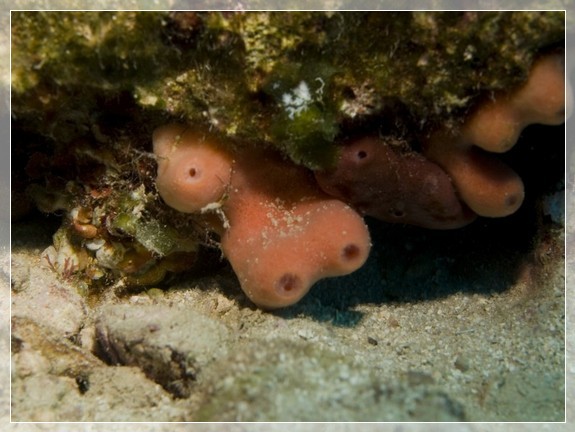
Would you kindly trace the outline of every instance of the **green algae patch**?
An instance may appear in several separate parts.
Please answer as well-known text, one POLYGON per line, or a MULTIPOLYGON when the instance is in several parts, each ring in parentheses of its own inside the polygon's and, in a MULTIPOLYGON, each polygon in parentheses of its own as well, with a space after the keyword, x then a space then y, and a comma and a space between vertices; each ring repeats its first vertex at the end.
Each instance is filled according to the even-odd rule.
MULTIPOLYGON (((90 96, 115 95, 120 89, 129 92, 142 110, 153 108, 161 114, 208 126, 230 137, 275 146, 299 163, 312 167, 330 162, 329 148, 337 137, 342 122, 359 117, 377 115, 384 100, 393 99, 403 105, 421 128, 461 119, 475 100, 484 93, 516 86, 523 80, 534 57, 541 50, 562 42, 564 37, 564 12, 252 12, 246 13, 190 12, 12 12, 12 85, 15 96, 14 111, 21 115, 33 96, 42 93, 62 110, 73 109, 89 116, 97 108, 90 96), (298 89, 302 82, 309 88, 311 100, 306 109, 285 103, 285 98, 298 89), (87 95, 85 104, 67 102, 78 97, 78 93, 87 95)), ((48 127, 39 118, 36 128, 45 133, 48 127)))

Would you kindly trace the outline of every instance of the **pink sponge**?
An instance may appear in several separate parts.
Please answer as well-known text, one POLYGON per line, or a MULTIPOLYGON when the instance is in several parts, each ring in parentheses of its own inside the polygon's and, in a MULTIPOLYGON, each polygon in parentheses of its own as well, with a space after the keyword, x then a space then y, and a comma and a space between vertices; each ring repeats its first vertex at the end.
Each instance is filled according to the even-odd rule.
POLYGON ((231 158, 219 145, 214 139, 184 125, 170 124, 154 130, 153 139, 154 152, 157 156, 158 166, 156 185, 166 203, 170 206, 182 212, 192 213, 197 212, 211 203, 216 202, 224 195, 226 185, 230 184, 232 162, 231 158))
POLYGON ((552 53, 536 61, 526 82, 519 88, 509 93, 496 95, 479 106, 466 121, 458 134, 451 134, 446 131, 439 131, 432 135, 425 147, 425 155, 440 165, 451 177, 461 199, 477 214, 490 217, 500 217, 514 213, 522 203, 524 196, 524 189, 522 180, 514 171, 496 158, 492 153, 505 152, 514 146, 523 128, 529 124, 536 123, 554 125, 563 123, 565 114, 564 53, 552 53))
POLYGON ((376 137, 368 136, 346 143, 341 149, 336 167, 332 169, 315 173, 316 179, 324 191, 349 203, 361 213, 389 222, 410 224, 435 229, 447 229, 458 228, 467 224, 475 219, 475 215, 458 198, 449 176, 437 165, 416 152, 404 152, 392 147, 376 137))
POLYGON ((315 282, 322 278, 350 273, 362 266, 369 254, 370 240, 368 231, 361 217, 347 205, 323 193, 306 170, 284 161, 275 154, 246 149, 239 154, 233 155, 208 138, 203 139, 201 133, 188 132, 184 126, 170 125, 158 129, 154 134, 154 150, 158 156, 158 191, 168 204, 182 211, 194 213, 201 211, 212 213, 211 225, 221 236, 221 247, 237 275, 243 290, 254 303, 264 308, 276 308, 290 305, 301 299, 315 282), (196 181, 197 173, 201 173, 200 179, 196 181))
POLYGON ((341 201, 330 198, 319 190, 307 172, 270 154, 244 154, 239 159, 232 180, 232 193, 226 207, 226 213, 230 222, 230 228, 222 237, 222 249, 230 261, 246 293, 256 304, 268 308, 286 306, 299 300, 317 280, 326 277, 347 274, 362 266, 366 259, 370 248, 369 234, 360 216, 341 201))

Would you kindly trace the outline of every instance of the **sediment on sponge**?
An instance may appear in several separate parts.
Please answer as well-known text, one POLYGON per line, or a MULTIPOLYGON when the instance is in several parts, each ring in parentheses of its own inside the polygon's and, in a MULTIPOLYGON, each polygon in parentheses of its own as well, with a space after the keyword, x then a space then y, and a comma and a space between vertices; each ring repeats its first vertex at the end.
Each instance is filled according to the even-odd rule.
POLYGON ((370 247, 370 237, 362 218, 344 203, 323 194, 305 171, 298 167, 284 162, 275 155, 244 155, 244 161, 239 163, 232 189, 238 192, 236 196, 232 195, 226 207, 231 227, 222 238, 222 249, 231 262, 246 293, 257 304, 265 308, 275 308, 293 304, 304 296, 314 283, 323 278, 351 273, 361 267, 367 258, 370 247), (255 160, 260 169, 253 169, 255 160))
POLYGON ((269 309, 287 306, 299 301, 319 279, 346 274, 358 269, 366 261, 370 247, 369 233, 361 217, 344 203, 325 194, 319 189, 308 171, 282 159, 278 153, 254 149, 233 153, 224 150, 214 137, 207 133, 197 133, 183 125, 167 125, 154 132, 154 150, 158 158, 157 189, 167 204, 185 212, 206 214, 205 223, 220 235, 222 252, 230 262, 246 295, 258 306, 269 309))

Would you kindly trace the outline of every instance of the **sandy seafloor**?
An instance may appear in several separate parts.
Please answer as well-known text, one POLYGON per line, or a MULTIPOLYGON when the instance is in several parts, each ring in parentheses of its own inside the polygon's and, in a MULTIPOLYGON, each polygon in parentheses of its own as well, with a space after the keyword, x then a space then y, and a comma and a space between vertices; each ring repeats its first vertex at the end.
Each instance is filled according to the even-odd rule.
MULTIPOLYGON (((50 226, 35 218, 12 227, 12 256, 8 244, 9 217, 5 209, 0 216, 0 237, 4 244, 0 254, 0 371, 0 420, 3 430, 43 431, 74 430, 140 430, 144 431, 221 430, 222 424, 160 424, 153 421, 193 420, 199 412, 210 421, 243 419, 261 421, 270 419, 340 421, 380 420, 382 413, 390 413, 407 422, 441 414, 436 420, 457 421, 539 420, 545 424, 460 423, 456 424, 293 424, 288 429, 298 431, 396 430, 569 430, 570 425, 562 423, 565 408, 569 424, 573 418, 574 336, 572 328, 575 307, 572 301, 575 286, 569 270, 565 280, 562 260, 521 266, 519 278, 501 290, 488 265, 479 269, 464 287, 447 286, 446 261, 425 265, 431 252, 418 240, 392 253, 409 255, 420 274, 410 272, 405 280, 427 280, 439 295, 414 294, 418 301, 382 301, 377 293, 383 288, 392 293, 402 287, 381 284, 382 254, 374 256, 357 275, 323 284, 294 309, 271 314, 258 311, 243 300, 230 274, 207 276, 198 282, 183 282, 162 293, 155 291, 119 297, 110 296, 93 309, 78 300, 42 265, 41 252, 49 243, 50 226), (85 393, 77 380, 71 378, 65 362, 79 358, 62 335, 79 324, 86 329, 76 345, 88 353, 95 319, 111 334, 154 350, 163 342, 145 343, 116 322, 147 323, 174 331, 158 331, 169 343, 185 340, 186 330, 178 325, 189 318, 202 329, 217 328, 218 339, 200 331, 194 335, 198 344, 183 345, 188 351, 199 350, 199 378, 189 398, 172 399, 165 390, 143 376, 140 368, 96 364, 81 356, 94 373, 91 385, 85 393), (33 342, 19 349, 10 363, 10 304, 27 322, 14 328, 33 342), (46 281, 58 287, 56 303, 38 294, 46 281), (95 424, 90 421, 129 421, 144 421, 137 425, 127 423, 95 424), (12 420, 46 421, 50 423, 9 423, 12 395, 12 420), (78 426, 50 422, 66 420, 87 422, 78 426), (54 352, 62 354, 62 364, 52 365, 54 352), (10 366, 18 364, 12 371, 14 390, 10 392, 10 366), (152 310, 175 312, 154 317, 152 310), (10 270, 16 293, 11 297, 10 270)), ((3 64, 1 132, 4 152, 9 124, 6 70, 3 64)), ((287 430, 284 424, 228 424, 226 431, 287 430)), ((8 197, 8 179, 3 161, 0 194, 3 201, 8 197)), ((7 56, 6 25, 2 25, 1 57, 7 56)), ((572 234, 573 212, 567 214, 567 244, 572 234)), ((384 273, 395 284, 402 269, 384 273)), ((573 265, 573 256, 567 255, 567 270, 573 265)), ((558 229, 555 246, 563 241, 558 229)), ((568 202, 572 201, 573 191, 567 191, 568 202)), ((384 241, 378 236, 376 246, 384 241)))
POLYGON ((116 296, 109 292, 94 305, 77 295, 74 283, 57 278, 41 256, 50 243, 51 226, 43 216, 12 225, 12 310, 13 328, 12 417, 19 421, 402 421, 562 421, 564 417, 564 288, 561 229, 553 232, 560 239, 545 246, 550 261, 516 263, 502 255, 502 269, 481 254, 469 250, 470 260, 459 256, 460 269, 446 250, 430 246, 439 238, 453 239, 453 235, 404 230, 386 226, 381 236, 373 235, 374 251, 366 266, 349 277, 327 280, 315 286, 305 299, 293 307, 271 313, 254 308, 243 296, 232 273, 225 268, 198 278, 185 279, 167 287, 116 296), (516 280, 499 286, 508 266, 518 265, 516 280), (101 351, 118 366, 101 362, 89 352, 101 351), (195 376, 188 381, 178 368, 185 368, 195 376), (129 402, 124 399, 124 394, 135 394, 129 402), (376 253, 387 248, 394 254, 376 253))

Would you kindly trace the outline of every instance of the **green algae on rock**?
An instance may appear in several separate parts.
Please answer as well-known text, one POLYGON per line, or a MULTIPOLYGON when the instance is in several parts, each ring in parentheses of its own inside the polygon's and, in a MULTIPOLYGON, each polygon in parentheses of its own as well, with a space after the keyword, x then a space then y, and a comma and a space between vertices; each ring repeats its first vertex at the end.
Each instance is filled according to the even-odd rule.
MULTIPOLYGON (((362 113, 377 114, 379 103, 387 98, 400 101, 420 123, 439 122, 461 117, 475 97, 485 92, 514 86, 524 78, 534 55, 539 51, 564 39, 564 13, 560 12, 229 12, 14 12, 12 18, 12 66, 15 113, 20 116, 35 106, 26 106, 33 94, 56 101, 59 109, 79 105, 66 103, 79 95, 71 90, 81 90, 81 94, 113 94, 121 89, 131 92, 142 109, 153 108, 191 122, 201 122, 231 137, 246 138, 259 143, 270 141, 303 165, 315 165, 317 131, 326 148, 337 134, 339 121, 362 113), (313 101, 288 120, 280 113, 287 108, 281 102, 303 82, 309 89, 313 101), (362 110, 344 110, 350 100, 364 98, 362 89, 369 87, 373 93, 362 110), (283 89, 280 99, 271 87, 283 89), (58 88, 57 96, 49 90, 58 88)), ((94 107, 81 105, 76 108, 90 115, 94 107)))

